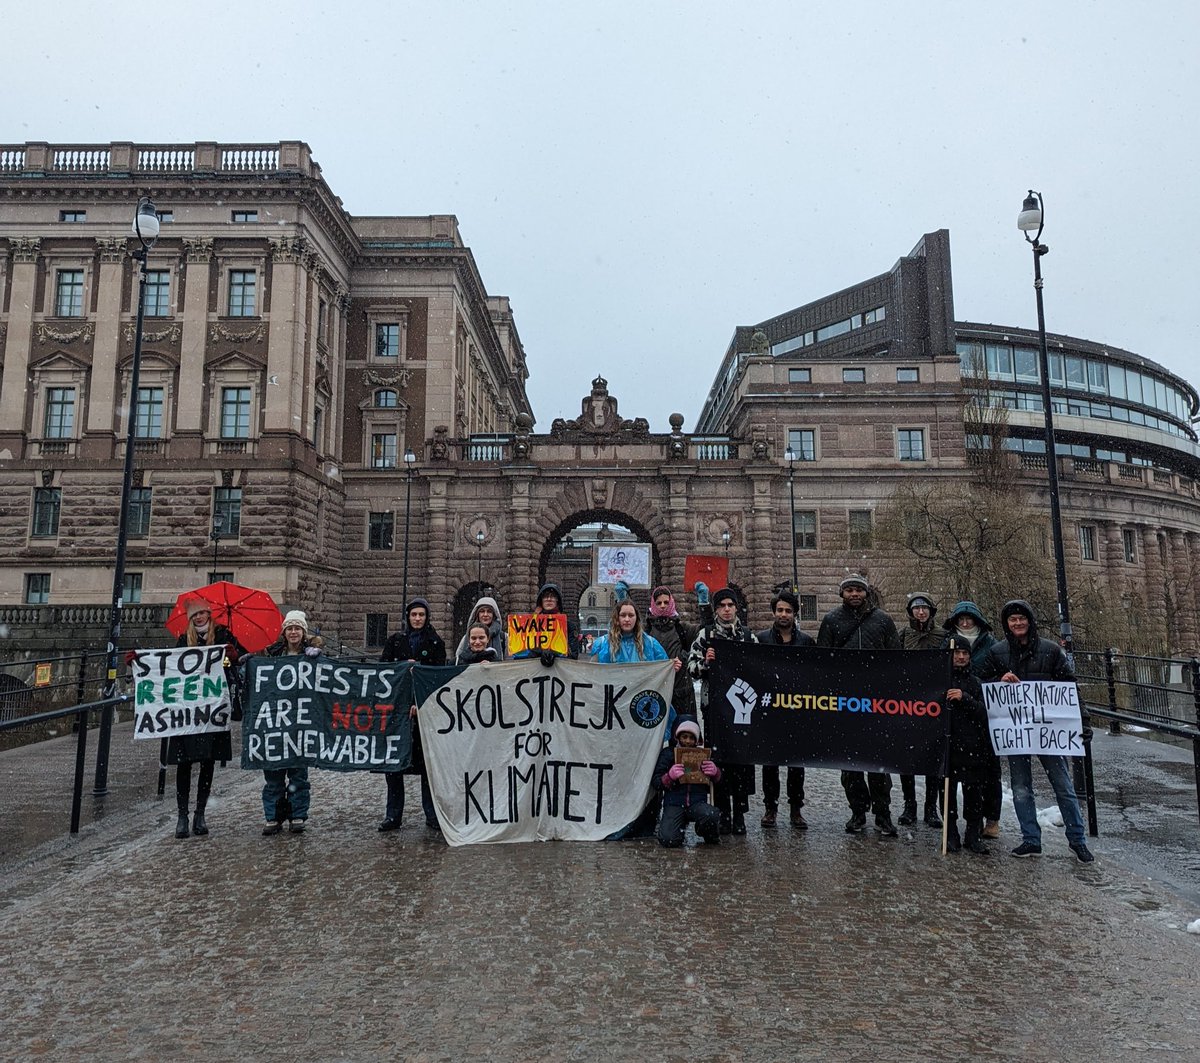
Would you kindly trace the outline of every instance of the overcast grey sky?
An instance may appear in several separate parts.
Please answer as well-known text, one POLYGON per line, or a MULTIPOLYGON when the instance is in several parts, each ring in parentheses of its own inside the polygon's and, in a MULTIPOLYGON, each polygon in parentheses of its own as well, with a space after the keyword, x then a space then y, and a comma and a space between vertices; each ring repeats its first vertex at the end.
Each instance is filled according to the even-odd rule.
POLYGON ((734 326, 759 321, 886 270, 928 230, 950 229, 958 319, 1035 327, 1031 256, 1014 222, 1028 187, 1046 198, 1046 309, 1048 329, 1130 349, 1200 383, 1197 312, 1200 7, 1173 2, 839 3, 620 3, 300 2, 134 7, 70 0, 52 5, 5 5, 6 70, 0 141, 77 142, 308 141, 333 190, 353 214, 456 214, 490 293, 510 295, 530 365, 529 390, 542 431, 556 415, 574 416, 594 374, 605 374, 625 416, 646 416, 658 432, 677 409, 692 427, 734 326))

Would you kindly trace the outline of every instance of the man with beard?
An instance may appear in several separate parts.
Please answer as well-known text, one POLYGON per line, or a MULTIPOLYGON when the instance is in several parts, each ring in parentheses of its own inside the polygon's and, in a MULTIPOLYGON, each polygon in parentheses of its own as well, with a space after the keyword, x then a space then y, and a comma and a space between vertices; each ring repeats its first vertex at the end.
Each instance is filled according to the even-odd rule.
MULTIPOLYGON (((817 639, 817 645, 847 652, 900 648, 900 641, 894 622, 890 616, 868 601, 868 585, 864 576, 852 575, 842 580, 839 587, 842 604, 828 613, 822 620, 817 639)), ((899 834, 890 816, 891 777, 887 773, 852 771, 842 771, 841 780, 852 814, 845 827, 847 833, 861 833, 865 827, 868 808, 874 812, 876 827, 880 834, 887 837, 895 837, 899 834)))

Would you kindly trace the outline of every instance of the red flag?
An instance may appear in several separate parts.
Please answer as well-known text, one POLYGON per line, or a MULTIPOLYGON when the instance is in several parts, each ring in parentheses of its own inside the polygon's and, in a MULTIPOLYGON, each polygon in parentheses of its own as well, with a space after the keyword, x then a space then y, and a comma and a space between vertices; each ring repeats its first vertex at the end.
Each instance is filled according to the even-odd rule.
POLYGON ((707 555, 688 555, 685 560, 684 584, 683 589, 690 592, 694 590, 697 581, 704 582, 712 592, 728 586, 729 570, 729 561, 727 557, 707 555))

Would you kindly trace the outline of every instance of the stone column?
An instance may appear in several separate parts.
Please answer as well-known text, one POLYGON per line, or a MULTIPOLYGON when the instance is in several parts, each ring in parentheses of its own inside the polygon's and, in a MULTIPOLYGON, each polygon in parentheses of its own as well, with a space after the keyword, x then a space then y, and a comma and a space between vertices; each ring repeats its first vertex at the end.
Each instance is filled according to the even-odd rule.
POLYGON ((179 400, 176 412, 176 432, 192 434, 197 437, 194 447, 195 457, 200 453, 200 438, 204 433, 202 396, 205 392, 205 357, 207 345, 208 303, 211 264, 213 245, 211 240, 185 241, 185 285, 178 392, 179 400))
MULTIPOLYGON (((123 435, 125 402, 130 404, 126 416, 131 415, 135 397, 125 395, 122 390, 118 365, 122 307, 121 295, 124 266, 127 256, 124 241, 114 240, 98 241, 100 248, 100 265, 95 319, 96 329, 93 347, 90 400, 88 404, 87 433, 107 434, 109 451, 95 457, 111 457, 114 435, 123 435)), ((136 307, 137 275, 135 270, 134 298, 136 307)))
POLYGON ((300 434, 303 428, 304 361, 303 350, 306 275, 302 264, 305 253, 299 242, 286 239, 272 245, 272 279, 269 339, 267 357, 267 380, 278 380, 278 386, 266 384, 264 399, 264 434, 293 432, 300 434))
POLYGON ((1144 589, 1147 618, 1151 623, 1153 632, 1165 634, 1167 629, 1164 596, 1164 579, 1166 574, 1161 562, 1156 528, 1146 525, 1139 525, 1143 555, 1144 589))
POLYGON ((27 393, 27 376, 33 333, 34 296, 37 274, 40 240, 15 240, 12 245, 10 309, 5 338, 3 378, 0 388, 0 459, 20 459, 24 457, 26 403, 32 399, 27 393))
POLYGON ((1189 655, 1197 653, 1200 642, 1198 637, 1194 582, 1196 573, 1196 558, 1190 558, 1184 532, 1180 529, 1169 529, 1167 533, 1171 578, 1174 589, 1176 615, 1172 630, 1176 633, 1171 652, 1189 655))

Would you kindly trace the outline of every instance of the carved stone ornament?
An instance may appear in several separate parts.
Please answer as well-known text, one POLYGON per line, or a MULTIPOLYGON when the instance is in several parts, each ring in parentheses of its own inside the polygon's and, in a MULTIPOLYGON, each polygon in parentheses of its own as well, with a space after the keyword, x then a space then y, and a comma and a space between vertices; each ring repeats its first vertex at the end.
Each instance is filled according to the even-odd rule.
POLYGON ((580 433, 592 436, 612 436, 621 433, 629 433, 636 437, 649 436, 649 421, 644 418, 621 420, 618 414, 618 400, 609 394, 606 380, 599 376, 593 380, 590 394, 582 400, 580 418, 570 420, 556 418, 551 424, 551 436, 560 436, 567 433, 580 433))
POLYGON ((12 242, 11 247, 14 263, 35 263, 38 258, 41 243, 40 239, 19 239, 12 242))
POLYGON ((730 534, 730 544, 734 543, 737 538, 737 518, 731 515, 723 514, 715 514, 708 518, 704 531, 705 538, 711 545, 724 548, 725 544, 723 534, 727 530, 730 534))
POLYGON ((80 339, 90 342, 94 333, 94 327, 89 321, 72 330, 59 330, 40 322, 36 328, 37 342, 42 345, 49 339, 64 344, 69 344, 80 339))
POLYGON ((124 240, 112 239, 97 240, 101 263, 119 263, 126 257, 126 245, 124 240))
POLYGON ((489 545, 495 537, 496 528, 486 516, 477 513, 467 519, 462 525, 463 539, 470 545, 478 548, 481 544, 477 536, 479 532, 483 532, 482 545, 489 545))
POLYGON ((210 261, 213 253, 213 240, 196 239, 198 240, 184 240, 184 248, 187 261, 201 263, 210 261))
POLYGON ((306 254, 307 248, 306 241, 301 237, 285 237, 280 240, 272 243, 272 256, 275 261, 288 262, 301 262, 306 254))
MULTIPOLYGON (((181 335, 181 328, 179 324, 173 324, 165 328, 154 331, 143 330, 143 341, 148 343, 177 342, 181 335)), ((123 328, 124 339, 128 342, 133 342, 136 338, 136 322, 127 322, 123 328)))
POLYGON ((766 355, 770 353, 770 342, 765 332, 761 329, 755 329, 750 339, 750 353, 754 355, 766 355))
POLYGON ((368 368, 363 370, 362 381, 365 386, 398 386, 402 388, 407 388, 410 378, 411 370, 407 368, 400 368, 393 372, 387 373, 368 368))
POLYGON ((209 341, 223 340, 234 342, 260 342, 265 335, 266 327, 264 322, 250 329, 239 330, 231 329, 221 323, 213 323, 209 329, 209 341))
POLYGON ((434 436, 430 447, 432 460, 443 461, 448 459, 449 452, 448 425, 437 425, 434 429, 434 436))

